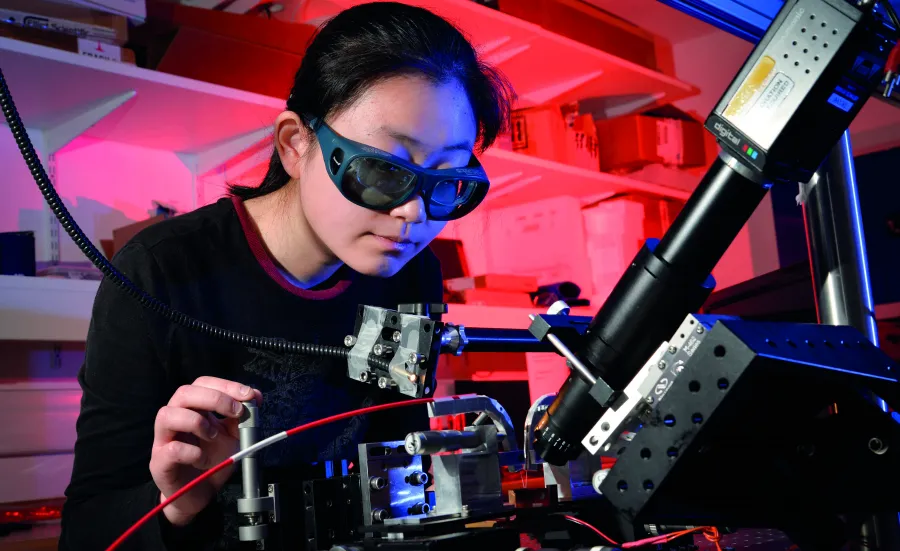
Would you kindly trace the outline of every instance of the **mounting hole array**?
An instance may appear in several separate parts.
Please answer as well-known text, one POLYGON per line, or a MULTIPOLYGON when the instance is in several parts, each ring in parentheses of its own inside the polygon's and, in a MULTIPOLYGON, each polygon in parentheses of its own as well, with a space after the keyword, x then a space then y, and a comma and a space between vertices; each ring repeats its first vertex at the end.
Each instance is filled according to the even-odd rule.
MULTIPOLYGON (((850 341, 842 340, 838 343, 845 348, 863 347, 869 344, 869 341, 850 341)), ((817 341, 809 339, 804 339, 804 344, 809 348, 816 348, 817 341)), ((821 344, 830 349, 834 349, 836 344, 826 339, 822 339, 821 344)), ((767 338, 765 341, 771 348, 778 348, 778 342, 774 339, 767 338)), ((798 344, 791 339, 785 339, 785 343, 792 348, 798 348, 798 344)), ((719 347, 716 347, 717 352, 719 347)))
MULTIPOLYGON (((829 44, 827 41, 819 42, 820 33, 826 33, 825 29, 828 27, 828 22, 822 21, 817 25, 813 22, 816 18, 816 14, 811 14, 809 17, 810 20, 809 27, 803 26, 800 31, 803 34, 811 33, 810 38, 813 42, 820 43, 823 49, 829 48, 829 44)), ((800 58, 794 61, 794 67, 799 67, 801 63, 800 58)), ((835 37, 838 33, 838 29, 831 29, 831 35, 835 37)), ((789 59, 791 56, 791 52, 782 54, 784 59, 789 59)), ((801 54, 809 54, 809 48, 804 47, 801 54)), ((795 47, 799 46, 799 41, 794 40, 791 45, 795 47)), ((821 59, 819 55, 814 55, 813 60, 817 62, 821 59)), ((807 68, 805 71, 806 74, 810 74, 811 70, 807 68)), ((799 53, 794 55, 799 57, 799 53)))

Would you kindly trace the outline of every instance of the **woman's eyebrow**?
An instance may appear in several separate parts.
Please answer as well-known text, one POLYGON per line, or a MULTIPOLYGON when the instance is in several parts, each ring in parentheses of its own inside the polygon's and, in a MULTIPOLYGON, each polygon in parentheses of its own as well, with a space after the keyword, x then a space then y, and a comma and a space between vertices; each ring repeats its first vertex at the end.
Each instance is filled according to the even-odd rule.
MULTIPOLYGON (((383 133, 398 141, 416 148, 420 150, 425 150, 430 149, 430 146, 420 140, 388 126, 382 126, 376 132, 383 133)), ((461 142, 440 148, 437 152, 460 151, 471 152, 474 145, 468 142, 461 142)))

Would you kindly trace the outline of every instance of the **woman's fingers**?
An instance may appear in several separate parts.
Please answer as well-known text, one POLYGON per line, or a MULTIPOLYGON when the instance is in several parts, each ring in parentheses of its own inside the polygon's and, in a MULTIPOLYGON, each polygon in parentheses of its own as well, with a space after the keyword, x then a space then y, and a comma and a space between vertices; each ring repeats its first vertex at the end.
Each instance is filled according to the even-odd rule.
POLYGON ((213 425, 205 415, 192 410, 170 406, 165 406, 158 411, 154 429, 154 435, 158 445, 175 440, 176 434, 181 433, 189 433, 204 441, 212 441, 219 433, 219 425, 213 425))
MULTIPOLYGON (((214 412, 226 417, 238 418, 243 408, 239 400, 222 391, 206 387, 194 385, 185 385, 178 388, 170 400, 168 405, 172 407, 204 411, 214 412)), ((252 392, 247 395, 252 396, 252 392)))

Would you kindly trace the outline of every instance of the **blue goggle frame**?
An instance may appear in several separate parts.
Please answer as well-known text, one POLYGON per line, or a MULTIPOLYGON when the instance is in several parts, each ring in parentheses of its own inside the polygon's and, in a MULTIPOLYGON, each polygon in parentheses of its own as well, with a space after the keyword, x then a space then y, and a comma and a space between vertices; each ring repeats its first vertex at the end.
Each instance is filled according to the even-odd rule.
POLYGON ((473 211, 484 199, 490 186, 486 173, 473 153, 467 167, 435 170, 426 169, 382 150, 345 138, 333 130, 321 119, 314 117, 306 117, 306 121, 317 137, 328 174, 342 195, 354 204, 377 211, 388 211, 405 203, 418 194, 423 198, 427 215, 430 220, 445 221, 458 219, 473 211))

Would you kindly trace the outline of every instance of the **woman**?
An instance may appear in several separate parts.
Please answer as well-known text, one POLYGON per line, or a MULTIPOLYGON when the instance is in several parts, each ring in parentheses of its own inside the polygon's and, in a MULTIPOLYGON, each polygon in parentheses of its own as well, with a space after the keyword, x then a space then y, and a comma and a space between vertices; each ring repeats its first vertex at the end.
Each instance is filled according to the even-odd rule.
MULTIPOLYGON (((472 47, 455 27, 426 10, 395 3, 374 3, 347 9, 322 27, 305 54, 285 110, 274 122, 275 149, 265 179, 258 188, 232 187, 232 197, 144 230, 116 255, 115 262, 139 286, 180 311, 222 327, 249 334, 337 346, 352 331, 358 304, 396 308, 400 303, 441 301, 440 265, 427 247, 448 221, 466 215, 483 199, 488 184, 472 152, 487 149, 507 122, 513 94, 501 76, 479 62, 472 47)), ((102 549, 167 496, 238 449, 237 424, 244 400, 258 400, 264 437, 318 418, 397 398, 347 378, 346 362, 320 357, 283 355, 210 339, 161 321, 105 281, 96 298, 80 382, 83 392, 74 467, 63 518, 62 549, 102 549)), ((171 505, 127 542, 126 547, 145 549, 235 548, 234 489, 227 483, 234 470, 223 472, 171 505)), ((412 428, 421 427, 425 415, 404 409, 329 425, 268 448, 260 456, 268 480, 303 470, 298 466, 328 459, 353 458, 357 442, 402 438, 412 428)))

